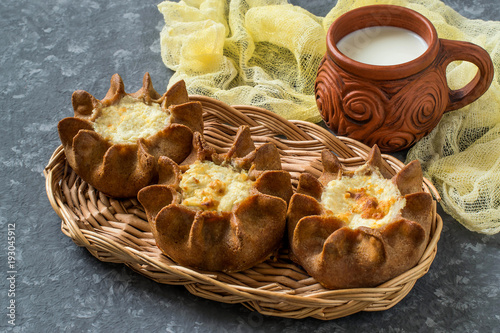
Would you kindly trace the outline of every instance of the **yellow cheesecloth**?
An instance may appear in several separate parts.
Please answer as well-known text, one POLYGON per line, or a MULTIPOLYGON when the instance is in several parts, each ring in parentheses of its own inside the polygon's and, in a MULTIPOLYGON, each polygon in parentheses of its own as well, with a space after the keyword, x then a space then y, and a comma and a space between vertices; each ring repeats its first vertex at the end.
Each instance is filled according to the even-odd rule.
MULTIPOLYGON (((285 0, 187 0, 178 2, 166 1, 158 5, 166 24, 161 32, 161 53, 164 64, 175 72, 169 83, 185 80, 189 93, 210 96, 232 105, 253 105, 270 110, 288 119, 297 119, 317 122, 321 120, 315 101, 314 86, 318 65, 326 50, 326 32, 333 21, 340 15, 354 8, 375 4, 392 4, 408 7, 426 16, 435 26, 440 38, 469 41, 486 49, 493 60, 496 73, 490 88, 479 100, 459 110, 446 113, 436 128, 409 151, 407 161, 418 159, 422 163, 425 176, 432 181, 442 197, 442 208, 470 230, 492 235, 500 231, 500 89, 498 71, 500 67, 500 21, 468 20, 438 0, 339 0, 325 17, 318 17, 300 7, 291 5, 285 0)), ((470 81, 478 69, 468 62, 453 62, 448 67, 448 81, 452 89, 458 89, 470 81)))

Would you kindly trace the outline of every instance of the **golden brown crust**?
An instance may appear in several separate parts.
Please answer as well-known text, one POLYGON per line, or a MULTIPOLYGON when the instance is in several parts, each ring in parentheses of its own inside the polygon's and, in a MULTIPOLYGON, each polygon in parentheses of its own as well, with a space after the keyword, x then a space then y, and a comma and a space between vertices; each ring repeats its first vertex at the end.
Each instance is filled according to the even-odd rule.
POLYGON ((392 179, 393 181, 399 189, 402 195, 414 193, 422 191, 423 175, 420 162, 416 160, 411 162, 398 172, 392 179))
POLYGON ((293 234, 295 230, 297 223, 304 217, 308 216, 323 215, 324 210, 320 203, 312 197, 304 194, 299 193, 295 193, 291 198, 287 214, 287 225, 289 241, 291 242, 293 238, 293 234))
POLYGON ((75 172, 85 181, 103 193, 115 197, 133 197, 142 188, 155 182, 158 178, 158 159, 162 156, 166 156, 178 163, 182 162, 192 150, 193 131, 203 132, 202 108, 200 102, 190 102, 186 91, 184 82, 179 82, 163 95, 158 94, 153 87, 149 73, 145 73, 143 80, 143 85, 137 92, 129 94, 125 92, 123 81, 118 74, 112 75, 110 87, 105 97, 100 101, 87 92, 82 90, 75 91, 72 96, 72 103, 75 117, 65 118, 58 123, 58 131, 69 164, 75 172), (118 103, 126 94, 142 101, 147 104, 156 103, 161 104, 162 110, 171 112, 169 125, 150 137, 138 139, 135 143, 128 144, 114 143, 94 131, 93 124, 99 113, 100 108, 118 103))
POLYGON ((193 137, 192 146, 192 150, 188 157, 180 164, 181 167, 188 166, 192 164, 196 161, 212 161, 214 156, 220 160, 219 163, 223 160, 217 155, 215 149, 207 144, 203 137, 199 132, 195 132, 193 137))
POLYGON ((92 115, 93 109, 99 106, 99 101, 95 99, 92 95, 85 91, 81 90, 76 90, 72 95, 72 103, 74 111, 74 116, 81 119, 90 119, 92 115))
POLYGON ((178 195, 173 186, 150 185, 142 190, 138 194, 138 198, 143 205, 146 212, 147 218, 150 222, 152 232, 155 234, 156 232, 156 226, 154 222, 158 213, 166 206, 178 202, 178 195))
MULTIPOLYGON (((288 234, 292 259, 302 266, 325 287, 330 289, 368 287, 376 286, 406 271, 418 263, 428 242, 432 220, 432 210, 433 200, 429 193, 422 192, 422 173, 418 163, 410 163, 391 179, 407 202, 405 206, 394 220, 378 228, 360 227, 352 229, 343 221, 328 213, 320 203, 323 188, 330 180, 353 176, 353 172, 344 169, 334 154, 326 151, 322 153, 324 168, 322 176, 316 181, 311 175, 300 177, 297 193, 292 196, 287 214, 288 220, 288 234)), ((391 173, 383 169, 382 157, 376 145, 370 153, 365 164, 356 171, 368 175, 378 169, 385 178, 390 179, 391 173)))
POLYGON ((193 141, 193 151, 187 160, 191 162, 198 161, 211 161, 220 165, 230 164, 238 168, 245 168, 250 171, 259 168, 249 197, 234 205, 231 211, 221 212, 206 210, 198 210, 180 204, 182 193, 179 187, 181 170, 187 165, 178 166, 174 161, 164 158, 160 159, 160 180, 164 185, 149 186, 139 192, 138 199, 144 206, 158 246, 163 253, 182 265, 208 271, 236 272, 246 269, 269 258, 281 244, 286 224, 286 215, 287 203, 292 194, 291 178, 289 173, 281 170, 281 163, 275 146, 264 145, 256 149, 247 126, 241 126, 238 132, 233 145, 226 154, 217 154, 196 132, 193 141), (267 158, 269 169, 264 162, 267 158), (264 152, 268 157, 261 157, 264 152))
POLYGON ((189 101, 189 97, 187 91, 185 83, 182 79, 173 84, 168 90, 168 98, 167 98, 162 102, 165 104, 164 107, 167 108, 172 105, 179 105, 185 103, 189 101))
POLYGON ((243 158, 249 154, 255 152, 255 146, 253 140, 251 139, 251 135, 250 131, 248 127, 240 128, 236 134, 234 143, 230 148, 227 153, 222 155, 224 157, 225 161, 229 161, 231 159, 243 158))
POLYGON ((391 175, 385 167, 384 164, 380 150, 377 145, 374 145, 370 151, 368 157, 367 155, 367 159, 366 164, 370 166, 378 169, 382 175, 386 178, 391 178, 391 175))
POLYGON ((188 102, 183 104, 173 105, 170 106, 171 120, 171 124, 179 124, 184 125, 189 128, 194 132, 203 133, 203 122, 199 122, 199 119, 202 119, 202 112, 203 114, 202 106, 200 102, 188 102))
POLYGON ((261 173, 260 177, 257 178, 254 186, 256 190, 260 193, 278 197, 282 199, 288 203, 290 199, 293 194, 293 190, 291 186, 289 186, 291 179, 289 173, 278 170, 269 170, 261 173))
POLYGON ((323 191, 323 185, 319 182, 317 178, 308 173, 302 173, 299 177, 299 183, 297 189, 297 193, 307 194, 307 195, 311 196, 318 201, 320 201, 321 195, 323 191))

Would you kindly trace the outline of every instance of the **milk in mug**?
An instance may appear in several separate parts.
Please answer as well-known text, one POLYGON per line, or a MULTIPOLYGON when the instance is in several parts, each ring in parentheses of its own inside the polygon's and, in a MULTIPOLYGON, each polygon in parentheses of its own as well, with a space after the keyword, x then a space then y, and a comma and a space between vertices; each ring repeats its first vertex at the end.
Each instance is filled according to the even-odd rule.
POLYGON ((388 26, 375 26, 357 30, 345 36, 337 43, 337 47, 343 54, 352 59, 363 63, 382 66, 402 64, 417 58, 427 50, 428 46, 422 37, 412 31, 398 27, 388 26))

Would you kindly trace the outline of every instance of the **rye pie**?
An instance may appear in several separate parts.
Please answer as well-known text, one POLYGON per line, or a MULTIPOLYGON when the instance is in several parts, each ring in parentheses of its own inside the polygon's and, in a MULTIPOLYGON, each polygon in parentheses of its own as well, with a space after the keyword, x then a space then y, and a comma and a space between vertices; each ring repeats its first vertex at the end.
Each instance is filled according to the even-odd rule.
POLYGON ((346 170, 334 154, 326 150, 322 152, 323 173, 318 179, 304 172, 299 179, 297 191, 291 199, 288 211, 288 236, 292 259, 299 264, 324 287, 329 289, 373 287, 399 275, 415 266, 421 257, 428 243, 432 219, 432 210, 433 200, 431 195, 422 191, 423 177, 419 161, 410 162, 393 177, 384 168, 378 147, 374 146, 369 155, 366 163, 354 170, 346 170))
POLYGON ((289 173, 281 169, 279 150, 270 142, 256 148, 250 134, 249 126, 243 126, 238 129, 233 146, 225 153, 219 154, 207 144, 199 133, 194 134, 192 154, 180 165, 166 157, 161 157, 159 164, 159 184, 146 187, 139 192, 138 199, 144 207, 157 245, 163 253, 181 265, 208 271, 236 272, 249 268, 265 260, 274 254, 281 244, 285 232, 287 204, 292 194, 291 178, 289 173))
POLYGON ((58 124, 58 131, 68 163, 78 176, 98 190, 112 197, 134 197, 140 189, 157 181, 158 177, 158 159, 162 156, 167 156, 177 162, 183 161, 192 151, 193 131, 203 132, 202 105, 198 102, 190 102, 184 82, 180 81, 175 84, 163 95, 158 94, 153 88, 150 76, 146 73, 143 80, 142 88, 131 94, 125 92, 123 81, 118 74, 112 75, 110 89, 102 100, 97 99, 87 92, 82 90, 75 91, 71 97, 75 116, 62 119, 58 124))

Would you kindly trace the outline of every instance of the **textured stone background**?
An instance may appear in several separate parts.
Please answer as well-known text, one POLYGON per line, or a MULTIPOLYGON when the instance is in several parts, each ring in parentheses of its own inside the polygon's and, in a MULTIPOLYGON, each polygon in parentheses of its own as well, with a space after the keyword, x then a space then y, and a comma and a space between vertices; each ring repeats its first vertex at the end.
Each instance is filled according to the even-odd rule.
MULTIPOLYGON (((0 79, 1 113, 0 180, 0 331, 7 329, 17 332, 131 332, 140 330, 158 332, 304 332, 358 331, 389 332, 428 332, 432 331, 477 332, 500 332, 500 235, 486 236, 470 232, 441 211, 445 221, 437 256, 428 274, 418 280, 411 293, 393 308, 383 312, 361 313, 328 322, 313 319, 295 320, 263 316, 238 305, 222 304, 193 296, 183 287, 158 284, 132 271, 124 266, 100 262, 61 233, 59 219, 50 206, 45 194, 43 170, 52 152, 59 144, 56 125, 59 120, 72 114, 70 96, 75 89, 84 89, 101 99, 108 88, 111 75, 118 72, 123 77, 127 91, 135 91, 140 87, 143 74, 149 70, 156 90, 164 91, 172 72, 165 68, 160 58, 159 33, 164 21, 156 6, 160 1, 142 0, 82 1, 54 0, 37 1, 19 0, 5 0, 0 3, 0 79), (16 327, 8 325, 7 223, 16 223, 16 327)), ((500 20, 500 2, 496 0, 445 0, 447 4, 471 19, 500 20)), ((317 15, 324 16, 336 2, 321 0, 290 0, 317 15)))

